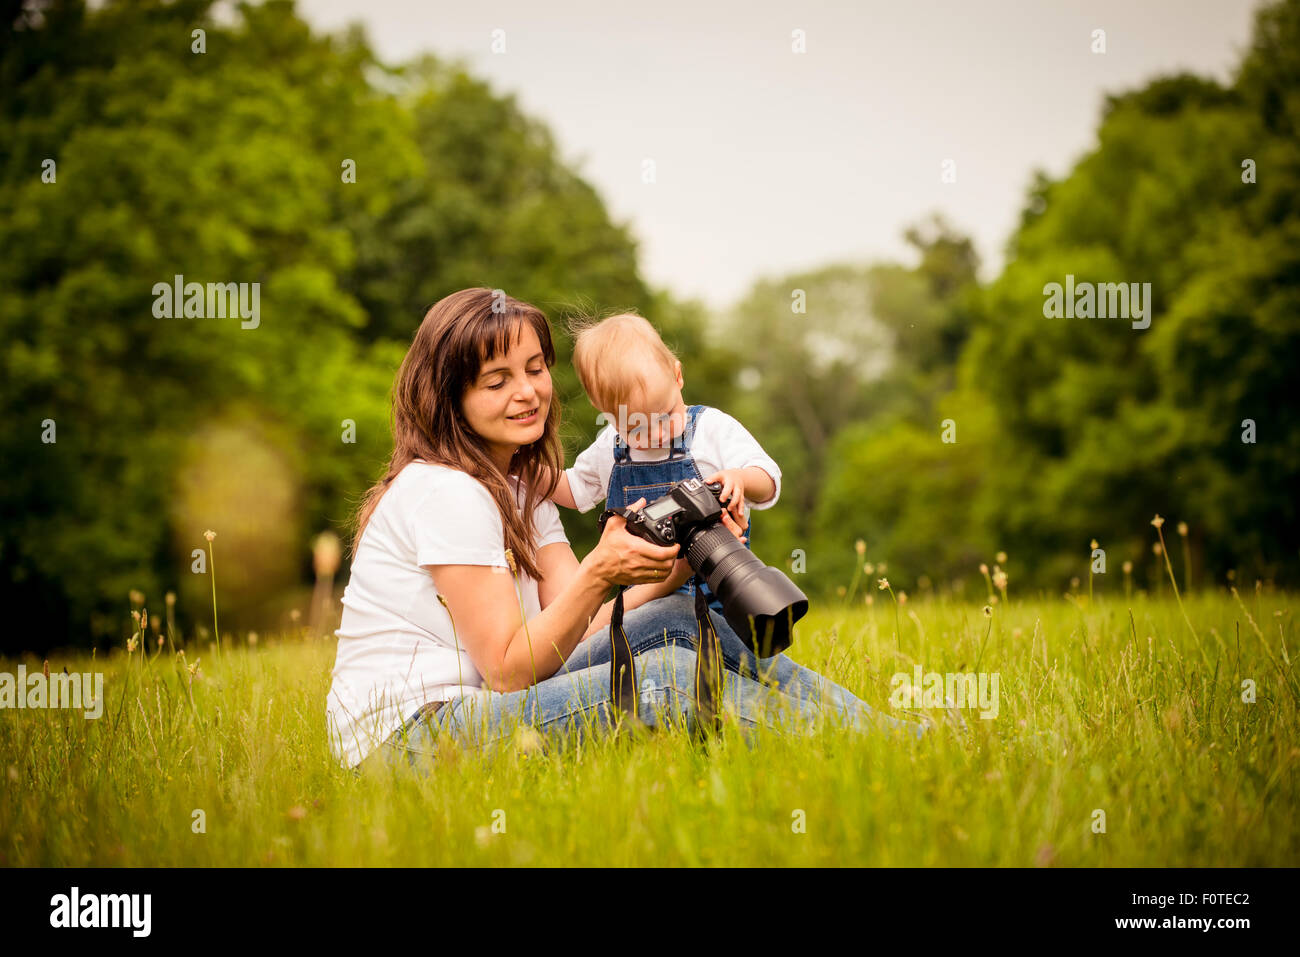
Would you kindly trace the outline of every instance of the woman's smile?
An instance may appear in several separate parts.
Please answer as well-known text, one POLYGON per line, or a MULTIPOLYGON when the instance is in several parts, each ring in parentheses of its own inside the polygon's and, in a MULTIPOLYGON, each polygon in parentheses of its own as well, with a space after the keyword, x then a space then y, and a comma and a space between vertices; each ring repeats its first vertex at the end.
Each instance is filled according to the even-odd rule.
POLYGON ((511 416, 507 416, 513 423, 529 425, 536 421, 539 407, 534 407, 533 409, 511 416))

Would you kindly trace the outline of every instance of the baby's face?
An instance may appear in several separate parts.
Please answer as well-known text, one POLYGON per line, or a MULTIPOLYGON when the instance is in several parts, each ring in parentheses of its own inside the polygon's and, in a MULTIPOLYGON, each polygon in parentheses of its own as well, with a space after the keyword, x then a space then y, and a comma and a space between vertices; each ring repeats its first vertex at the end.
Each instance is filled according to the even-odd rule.
POLYGON ((607 417, 630 448, 641 450, 671 447, 674 437, 685 431, 686 407, 680 390, 684 384, 679 361, 672 376, 665 370, 658 370, 646 376, 646 387, 644 391, 633 394, 625 408, 605 411, 607 417))

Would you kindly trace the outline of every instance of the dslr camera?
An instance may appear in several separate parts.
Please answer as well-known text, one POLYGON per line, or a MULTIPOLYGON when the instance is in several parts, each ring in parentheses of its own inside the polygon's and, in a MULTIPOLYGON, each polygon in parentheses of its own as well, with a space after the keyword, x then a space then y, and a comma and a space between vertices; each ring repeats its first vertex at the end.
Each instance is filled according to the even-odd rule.
POLYGON ((628 532, 662 546, 678 545, 697 577, 706 581, 710 590, 721 601, 727 623, 758 657, 766 658, 785 650, 792 642, 794 624, 808 612, 808 598, 781 570, 763 564, 722 522, 721 483, 706 483, 695 477, 674 483, 668 492, 637 511, 621 510, 628 532))

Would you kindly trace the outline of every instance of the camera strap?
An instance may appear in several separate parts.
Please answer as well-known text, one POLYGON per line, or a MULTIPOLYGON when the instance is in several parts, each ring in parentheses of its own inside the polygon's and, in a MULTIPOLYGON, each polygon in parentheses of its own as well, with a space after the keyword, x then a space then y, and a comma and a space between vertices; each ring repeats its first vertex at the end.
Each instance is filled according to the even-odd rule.
POLYGON ((610 623, 611 661, 611 700, 623 715, 634 722, 639 722, 637 699, 635 664, 629 641, 623 626, 624 603, 623 598, 625 587, 620 585, 616 596, 610 623))
POLYGON ((695 592, 695 609, 699 639, 698 644, 695 683, 697 730, 701 737, 707 737, 710 730, 720 733, 722 729, 721 701, 723 694, 723 678, 725 670, 718 637, 709 614, 709 597, 698 587, 695 592))

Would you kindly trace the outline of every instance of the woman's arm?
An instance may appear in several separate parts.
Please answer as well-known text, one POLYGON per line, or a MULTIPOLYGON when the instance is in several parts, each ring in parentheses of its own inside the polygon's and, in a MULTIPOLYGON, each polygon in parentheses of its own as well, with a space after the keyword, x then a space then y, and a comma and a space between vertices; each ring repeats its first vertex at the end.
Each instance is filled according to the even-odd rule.
MULTIPOLYGON (((678 548, 656 546, 627 532, 622 517, 610 517, 597 547, 570 572, 562 590, 547 589, 545 608, 523 625, 513 575, 504 569, 475 565, 430 565, 436 588, 445 599, 457 630, 457 638, 492 691, 520 691, 556 673, 581 639, 611 585, 663 582, 678 548)), ((544 580, 565 562, 562 552, 572 553, 568 546, 557 543, 538 550, 544 580)))
MULTIPOLYGON (((624 608, 625 612, 657 599, 674 593, 688 580, 693 572, 685 558, 678 558, 674 563, 671 573, 665 581, 633 586, 624 591, 624 608)), ((554 549, 553 565, 543 568, 545 579, 539 586, 539 598, 542 608, 546 607, 552 594, 558 594, 577 571, 579 564, 570 547, 562 542, 539 551, 539 562, 543 552, 554 549)), ((583 637, 587 637, 610 624, 614 602, 612 599, 603 603, 588 625, 583 637)), ((744 526, 737 525, 729 513, 724 511, 722 517, 725 526, 740 540, 744 541, 743 532, 748 526, 747 516, 744 526)))
MULTIPOLYGON (((623 593, 623 611, 629 611, 672 593, 685 584, 690 575, 690 566, 683 557, 673 562, 672 571, 664 581, 658 581, 645 585, 634 585, 623 593)), ((563 544, 545 546, 556 551, 554 566, 545 571, 547 580, 568 583, 577 572, 578 562, 571 548, 563 544)), ((610 622, 610 617, 614 612, 614 598, 600 607, 588 624, 582 638, 599 631, 610 622)), ((538 588, 538 596, 545 610, 550 596, 538 588)))

